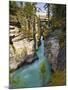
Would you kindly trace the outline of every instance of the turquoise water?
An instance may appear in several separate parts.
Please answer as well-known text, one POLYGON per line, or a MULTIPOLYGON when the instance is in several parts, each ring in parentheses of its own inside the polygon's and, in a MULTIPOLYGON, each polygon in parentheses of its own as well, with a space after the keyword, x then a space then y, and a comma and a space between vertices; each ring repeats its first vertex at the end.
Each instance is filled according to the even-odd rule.
POLYGON ((46 87, 51 77, 51 73, 50 66, 46 57, 45 55, 44 57, 44 41, 42 35, 41 37, 41 44, 37 52, 37 57, 38 55, 39 60, 37 60, 33 63, 29 65, 22 67, 14 72, 14 73, 11 74, 12 79, 11 88, 24 88, 37 87, 41 87, 42 85, 42 78, 40 70, 40 65, 44 63, 45 63, 45 68, 46 70, 44 79, 46 80, 44 80, 45 82, 44 81, 46 87))

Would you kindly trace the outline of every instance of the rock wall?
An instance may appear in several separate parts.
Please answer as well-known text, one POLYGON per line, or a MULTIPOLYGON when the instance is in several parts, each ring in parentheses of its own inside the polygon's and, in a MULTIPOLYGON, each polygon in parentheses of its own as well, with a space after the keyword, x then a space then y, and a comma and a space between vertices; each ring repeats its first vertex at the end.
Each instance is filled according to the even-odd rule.
POLYGON ((29 62, 28 63, 33 61, 34 51, 33 47, 34 41, 33 40, 31 41, 26 40, 28 39, 25 39, 21 40, 17 42, 13 42, 13 44, 15 48, 15 54, 14 51, 11 45, 10 46, 10 58, 9 63, 10 71, 14 70, 22 63, 27 62, 25 63, 29 62))
POLYGON ((62 71, 66 69, 66 48, 64 47, 63 49, 62 47, 59 51, 59 53, 57 59, 57 63, 58 65, 57 69, 62 70, 62 71))
POLYGON ((58 64, 57 58, 59 53, 59 48, 60 48, 58 39, 56 38, 58 37, 50 37, 46 40, 45 45, 45 50, 48 60, 51 65, 53 71, 54 69, 54 72, 57 68, 57 64, 58 64))

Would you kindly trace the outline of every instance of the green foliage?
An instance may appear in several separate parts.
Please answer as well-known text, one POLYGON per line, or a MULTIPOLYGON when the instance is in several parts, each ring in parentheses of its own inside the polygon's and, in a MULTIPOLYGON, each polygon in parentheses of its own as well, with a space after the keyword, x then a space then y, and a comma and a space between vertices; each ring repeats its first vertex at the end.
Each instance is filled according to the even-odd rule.
POLYGON ((33 11, 34 8, 32 4, 28 2, 26 2, 23 10, 24 10, 24 12, 27 17, 33 15, 34 13, 34 9, 33 11))
POLYGON ((16 1, 10 1, 9 4, 10 9, 8 10, 10 10, 10 14, 15 15, 16 15, 19 9, 18 5, 17 5, 16 1))
POLYGON ((47 37, 48 36, 50 31, 47 29, 43 32, 44 37, 47 37))
POLYGON ((56 17, 58 20, 63 18, 66 17, 66 5, 54 4, 53 3, 52 8, 53 17, 56 17))
MULTIPOLYGON (((24 1, 24 5, 23 7, 23 2, 10 1, 10 5, 9 3, 10 7, 10 21, 15 22, 20 22, 21 27, 20 30, 21 31, 23 31, 25 36, 29 37, 28 38, 32 37, 32 32, 29 30, 32 30, 32 27, 35 28, 31 25, 33 25, 32 22, 35 18, 36 16, 35 9, 35 5, 33 3, 25 2, 24 1), (25 30, 25 31, 24 32, 24 30, 25 30), (27 32, 27 30, 28 30, 28 31, 27 32)), ((34 24, 35 24, 35 23, 34 22, 34 24)))
POLYGON ((9 17, 12 22, 17 22, 17 17, 13 15, 10 14, 10 17, 9 17))
POLYGON ((54 4, 53 4, 51 8, 52 14, 52 28, 58 27, 62 27, 63 26, 62 23, 64 22, 65 25, 65 20, 62 19, 66 18, 66 5, 54 4))
POLYGON ((40 71, 42 75, 45 74, 46 71, 45 66, 45 62, 42 62, 40 65, 40 71))
POLYGON ((33 38, 33 35, 31 30, 23 30, 23 37, 30 39, 33 38))

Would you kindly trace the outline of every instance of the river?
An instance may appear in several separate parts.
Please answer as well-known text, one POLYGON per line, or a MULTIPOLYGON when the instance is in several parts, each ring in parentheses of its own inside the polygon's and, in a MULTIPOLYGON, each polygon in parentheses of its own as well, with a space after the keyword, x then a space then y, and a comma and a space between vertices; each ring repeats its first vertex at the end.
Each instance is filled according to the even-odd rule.
POLYGON ((11 80, 12 80, 10 84, 11 87, 9 88, 28 88, 37 87, 41 87, 42 85, 42 78, 40 70, 40 65, 43 63, 45 63, 45 68, 46 70, 44 78, 44 80, 45 78, 44 83, 46 87, 49 82, 51 77, 51 71, 50 66, 48 62, 47 58, 44 54, 44 42, 43 37, 42 35, 40 41, 41 39, 41 46, 40 44, 39 48, 37 52, 37 55, 39 59, 40 60, 37 60, 33 63, 29 65, 22 67, 14 72, 12 73, 11 74, 11 80))

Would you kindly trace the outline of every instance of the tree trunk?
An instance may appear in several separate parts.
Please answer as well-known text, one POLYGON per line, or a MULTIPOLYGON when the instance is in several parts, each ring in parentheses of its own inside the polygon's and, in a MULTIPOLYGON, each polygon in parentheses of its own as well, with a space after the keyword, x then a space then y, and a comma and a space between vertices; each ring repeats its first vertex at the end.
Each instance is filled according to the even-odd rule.
POLYGON ((50 5, 48 3, 48 29, 50 25, 49 24, 49 19, 50 13, 49 9, 50 5))
POLYGON ((29 15, 28 20, 28 30, 32 29, 31 28, 30 26, 31 22, 30 21, 31 17, 29 15))
POLYGON ((36 41, 35 32, 36 34, 35 25, 35 17, 33 17, 33 33, 34 45, 34 49, 36 52, 36 41))

